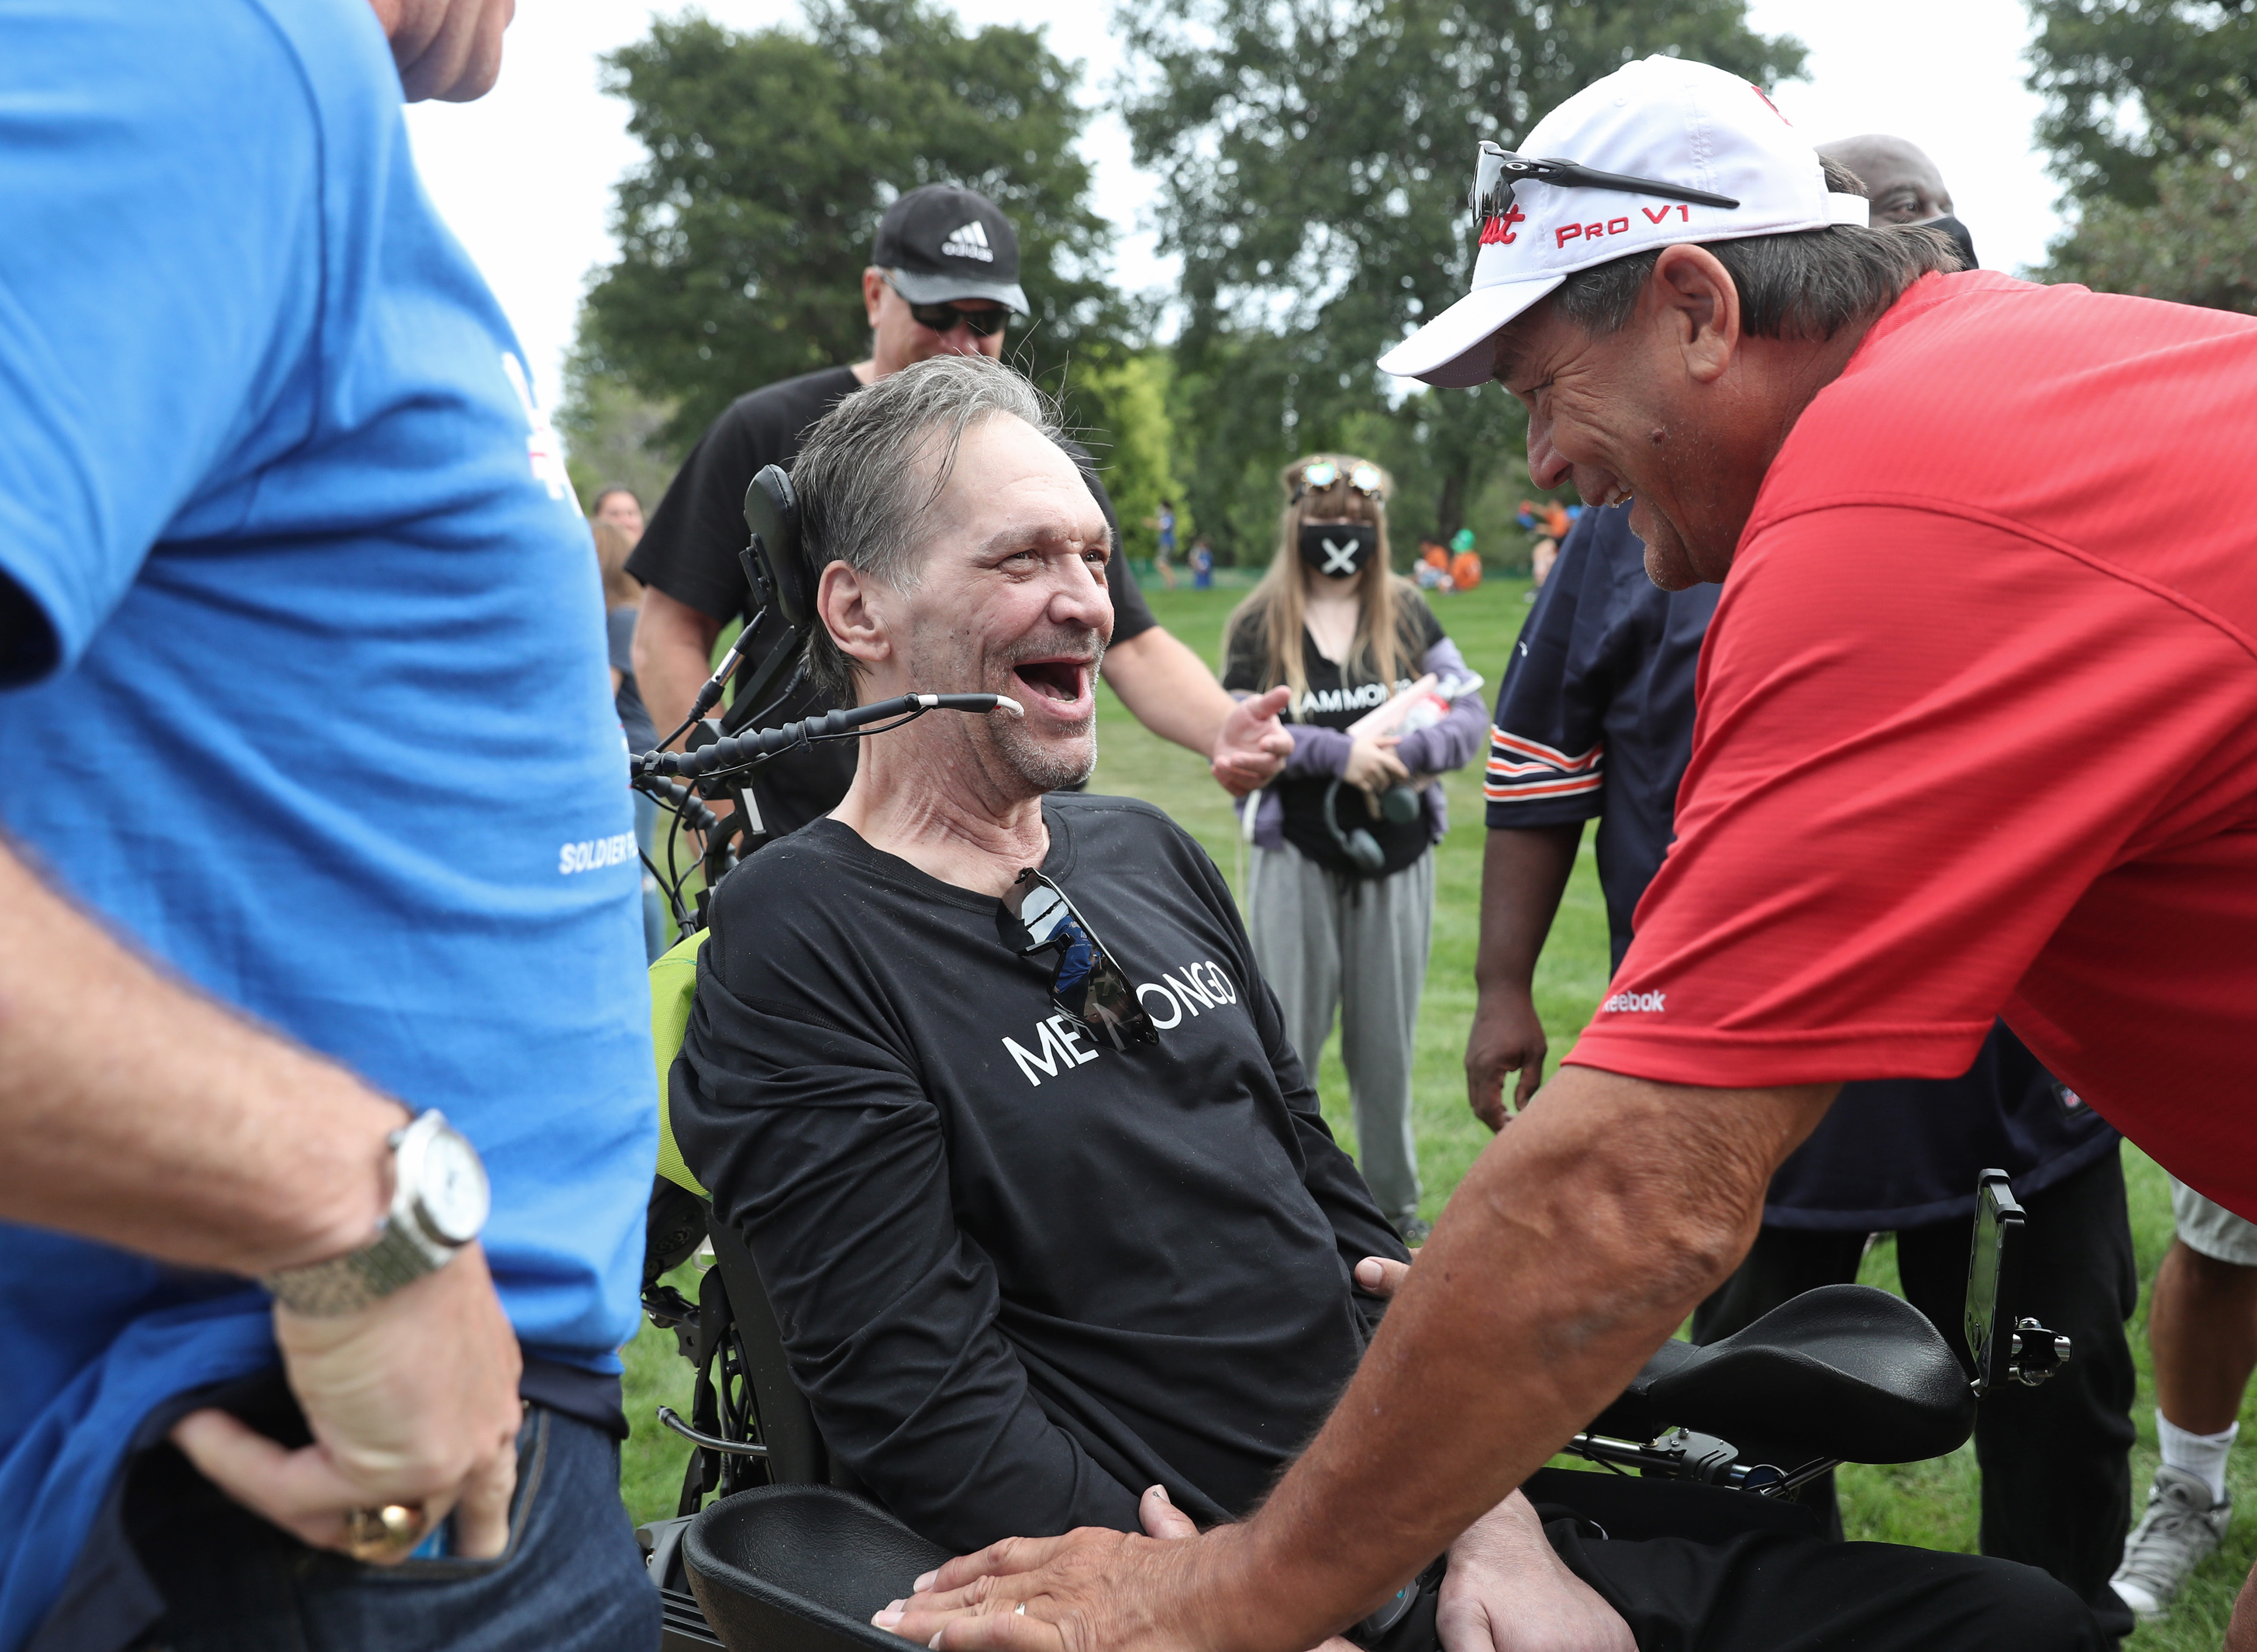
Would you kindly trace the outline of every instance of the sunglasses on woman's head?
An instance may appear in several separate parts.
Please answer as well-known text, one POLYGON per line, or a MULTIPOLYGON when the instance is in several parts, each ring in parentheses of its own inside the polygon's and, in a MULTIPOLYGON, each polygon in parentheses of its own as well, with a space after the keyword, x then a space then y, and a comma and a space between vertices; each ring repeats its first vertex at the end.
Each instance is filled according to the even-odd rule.
POLYGON ((1157 1029, 1142 1007, 1129 980, 1057 884, 1038 871, 1028 867, 1002 898, 1005 907, 1027 938, 1017 945, 1022 957, 1053 950, 1058 953, 1051 991, 1053 1005, 1088 1030, 1107 1034, 1118 1049, 1126 1042, 1157 1042, 1157 1029))
MULTIPOLYGON (((1330 461, 1318 461, 1305 467, 1295 498, 1310 491, 1320 491, 1333 486, 1341 479, 1341 472, 1338 465, 1330 461)), ((1360 462, 1347 473, 1347 484, 1353 490, 1373 498, 1380 498, 1383 484, 1381 474, 1376 467, 1367 462, 1360 462)))
MULTIPOLYGON (((976 337, 987 337, 1002 331, 1008 324, 1010 312, 1001 304, 987 309, 967 309, 951 303, 922 304, 909 301, 903 295, 903 300, 915 321, 943 335, 961 324, 976 337)), ((899 294, 899 288, 888 276, 887 284, 899 294)))

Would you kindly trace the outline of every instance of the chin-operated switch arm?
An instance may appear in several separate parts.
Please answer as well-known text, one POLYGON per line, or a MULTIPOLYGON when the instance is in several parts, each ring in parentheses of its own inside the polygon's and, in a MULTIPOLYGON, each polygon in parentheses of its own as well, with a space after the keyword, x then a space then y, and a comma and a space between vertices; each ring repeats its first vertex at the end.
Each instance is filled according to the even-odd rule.
POLYGON ((1023 717, 1023 706, 1008 696, 988 693, 965 694, 910 694, 873 703, 831 711, 772 728, 721 738, 690 752, 652 752, 634 759, 635 774, 697 780, 752 769, 802 745, 886 731, 936 709, 983 714, 1001 710, 1023 717))

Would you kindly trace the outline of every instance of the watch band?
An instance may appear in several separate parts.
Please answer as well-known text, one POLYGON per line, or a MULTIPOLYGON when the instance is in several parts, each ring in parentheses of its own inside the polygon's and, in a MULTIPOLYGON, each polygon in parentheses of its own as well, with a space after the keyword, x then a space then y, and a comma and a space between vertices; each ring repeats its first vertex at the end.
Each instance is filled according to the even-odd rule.
POLYGON ((435 1260, 427 1247, 408 1236, 401 1221, 388 1217, 372 1244, 326 1261, 271 1274, 263 1281, 277 1300, 297 1313, 313 1317, 334 1317, 360 1310, 442 1265, 444 1258, 435 1260))
POLYGON ((455 1135, 438 1111, 431 1109, 388 1138, 393 1161, 393 1189, 390 1207, 371 1244, 319 1263, 270 1273, 261 1281, 277 1301, 294 1312, 310 1317, 335 1317, 362 1310, 406 1285, 443 1267, 468 1241, 455 1242, 428 1230, 418 1211, 418 1190, 414 1183, 430 1139, 442 1131, 455 1135))

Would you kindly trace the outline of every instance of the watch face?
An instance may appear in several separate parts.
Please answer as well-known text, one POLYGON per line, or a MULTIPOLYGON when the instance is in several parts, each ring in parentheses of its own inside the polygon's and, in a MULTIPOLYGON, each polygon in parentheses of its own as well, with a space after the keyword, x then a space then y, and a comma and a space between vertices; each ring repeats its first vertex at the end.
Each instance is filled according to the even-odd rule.
POLYGON ((435 1132, 427 1144, 414 1192, 419 1214, 435 1235, 451 1244, 463 1244, 478 1235, 489 1211, 490 1189, 483 1167, 470 1143, 449 1127, 435 1132))

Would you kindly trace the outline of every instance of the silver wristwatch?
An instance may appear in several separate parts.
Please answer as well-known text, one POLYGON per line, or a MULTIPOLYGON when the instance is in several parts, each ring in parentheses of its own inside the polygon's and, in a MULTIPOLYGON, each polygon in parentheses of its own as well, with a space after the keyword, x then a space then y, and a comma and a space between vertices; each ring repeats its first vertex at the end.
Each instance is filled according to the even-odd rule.
POLYGON ((279 1302, 301 1315, 330 1317, 357 1311, 442 1266, 478 1234, 490 1209, 490 1188, 483 1166, 471 1143, 433 1109, 389 1136, 394 1169, 391 1205, 371 1243, 321 1263, 270 1273, 261 1281, 279 1302))

